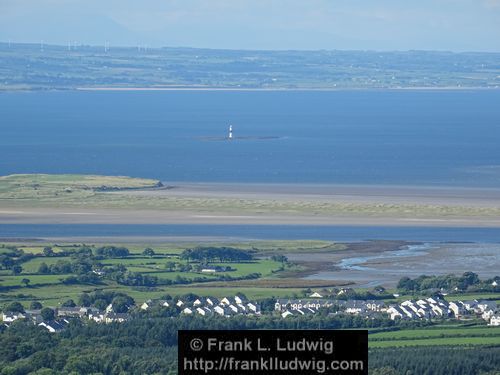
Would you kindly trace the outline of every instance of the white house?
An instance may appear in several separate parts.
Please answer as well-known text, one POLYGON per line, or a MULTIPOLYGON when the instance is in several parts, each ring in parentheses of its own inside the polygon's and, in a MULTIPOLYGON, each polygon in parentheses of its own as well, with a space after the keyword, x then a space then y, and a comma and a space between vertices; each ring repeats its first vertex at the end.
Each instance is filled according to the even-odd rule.
POLYGON ((244 303, 246 299, 241 295, 237 294, 234 298, 234 300, 236 303, 237 304, 242 304, 244 303))
POLYGON ((467 313, 467 311, 462 301, 453 301, 449 303, 449 308, 453 313, 455 317, 455 318, 459 318, 467 313))
POLYGON ((492 301, 481 301, 477 303, 477 312, 480 313, 485 313, 483 312, 488 311, 492 310, 495 311, 497 307, 497 306, 496 302, 492 301))
POLYGON ((491 326, 500 326, 500 315, 493 315, 495 316, 491 316, 489 324, 491 326))
POLYGON ((392 320, 399 319, 403 319, 404 315, 404 314, 398 306, 392 306, 388 308, 386 312, 390 315, 390 319, 392 320))
POLYGON ((214 306, 214 312, 222 316, 226 315, 225 314, 225 310, 224 307, 220 306, 216 306, 215 308, 214 306))
POLYGON ((495 311, 491 309, 487 309, 489 310, 486 310, 482 313, 481 318, 487 321, 490 321, 493 316, 495 315, 495 311))
POLYGON ((128 320, 129 316, 128 314, 124 313, 117 313, 109 312, 105 314, 104 318, 104 322, 107 323, 111 323, 115 322, 122 323, 128 320))
POLYGON ((17 312, 15 313, 9 312, 2 314, 2 319, 4 323, 8 323, 12 322, 16 320, 25 318, 25 316, 23 313, 17 312))
POLYGON ((217 299, 216 299, 213 297, 207 297, 206 300, 207 304, 211 306, 216 306, 218 303, 217 299))
POLYGON ((101 312, 96 312, 98 313, 90 313, 89 315, 89 319, 94 321, 98 323, 101 323, 105 321, 105 313, 101 312))
POLYGON ((211 312, 208 308, 204 308, 198 307, 197 309, 196 307, 196 312, 201 315, 204 316, 206 316, 210 314, 211 312))
POLYGON ((53 333, 62 331, 67 323, 67 321, 52 321, 50 322, 43 322, 39 324, 38 325, 38 326, 46 328, 49 332, 53 333))
POLYGON ((312 298, 323 298, 323 296, 317 292, 312 293, 309 297, 312 298))
POLYGON ((406 306, 404 306, 400 305, 399 307, 402 312, 406 315, 406 317, 411 319, 416 317, 416 315, 411 309, 406 306))
POLYGON ((258 305, 254 303, 250 302, 246 304, 249 310, 257 314, 260 314, 260 309, 258 305))
POLYGON ((205 267, 207 268, 202 268, 201 271, 203 273, 216 273, 217 271, 218 270, 214 267, 205 267))

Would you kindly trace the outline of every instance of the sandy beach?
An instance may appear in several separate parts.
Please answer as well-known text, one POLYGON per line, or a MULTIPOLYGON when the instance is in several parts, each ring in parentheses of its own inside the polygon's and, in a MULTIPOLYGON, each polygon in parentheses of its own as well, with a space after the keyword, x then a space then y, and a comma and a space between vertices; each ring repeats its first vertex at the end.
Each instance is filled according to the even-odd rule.
POLYGON ((102 224, 280 224, 313 225, 432 226, 453 227, 500 227, 500 189, 387 186, 334 185, 256 184, 182 183, 164 182, 165 188, 100 193, 113 200, 130 201, 130 206, 107 205, 105 200, 101 203, 81 201, 78 206, 56 202, 52 204, 46 202, 42 205, 19 200, 0 200, 0 223, 9 224, 37 223, 42 224, 77 224, 81 223, 102 224))

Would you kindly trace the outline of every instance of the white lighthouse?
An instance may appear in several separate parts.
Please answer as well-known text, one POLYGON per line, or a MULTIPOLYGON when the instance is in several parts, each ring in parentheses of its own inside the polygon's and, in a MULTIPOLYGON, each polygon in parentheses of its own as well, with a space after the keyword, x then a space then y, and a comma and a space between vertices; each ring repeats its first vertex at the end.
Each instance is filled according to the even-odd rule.
POLYGON ((229 132, 228 139, 231 140, 233 139, 233 132, 232 125, 230 125, 229 128, 229 132))

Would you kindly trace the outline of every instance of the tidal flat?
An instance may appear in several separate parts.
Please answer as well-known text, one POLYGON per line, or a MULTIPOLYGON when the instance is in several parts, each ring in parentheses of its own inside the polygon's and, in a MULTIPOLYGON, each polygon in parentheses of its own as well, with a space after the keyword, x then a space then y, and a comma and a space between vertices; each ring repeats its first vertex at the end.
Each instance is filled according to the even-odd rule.
POLYGON ((69 224, 251 224, 324 225, 378 225, 444 227, 500 227, 500 190, 491 188, 473 188, 348 185, 241 184, 206 184, 160 182, 156 180, 121 177, 74 175, 35 175, 15 175, 0 177, 0 223, 7 224, 35 223, 40 224, 64 223, 69 224))

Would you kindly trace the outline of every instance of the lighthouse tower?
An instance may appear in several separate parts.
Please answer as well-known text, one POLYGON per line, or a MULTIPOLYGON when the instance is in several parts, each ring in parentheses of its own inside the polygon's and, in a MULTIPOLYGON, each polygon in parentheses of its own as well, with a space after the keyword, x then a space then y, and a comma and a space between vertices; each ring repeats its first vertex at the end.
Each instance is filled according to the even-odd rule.
POLYGON ((231 140, 233 139, 233 134, 232 125, 230 125, 229 128, 229 132, 228 139, 231 140))

